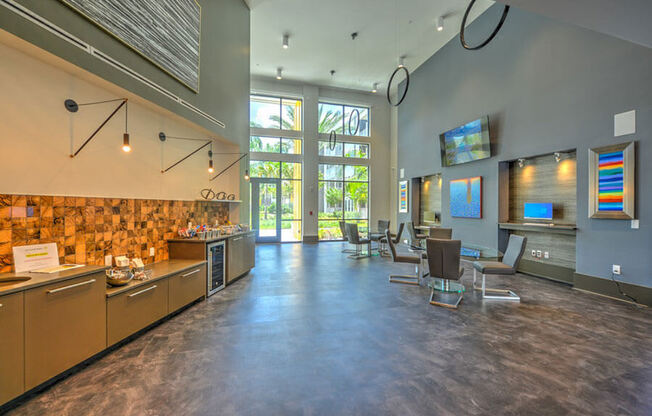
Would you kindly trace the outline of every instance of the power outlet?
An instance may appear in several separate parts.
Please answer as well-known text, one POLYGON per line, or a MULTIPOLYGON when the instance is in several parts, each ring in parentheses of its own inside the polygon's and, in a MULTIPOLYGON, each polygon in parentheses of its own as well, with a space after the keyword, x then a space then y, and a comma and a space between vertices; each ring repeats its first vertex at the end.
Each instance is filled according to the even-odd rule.
POLYGON ((614 264, 613 266, 612 264, 612 273, 616 275, 621 275, 621 266, 619 265, 614 264))
POLYGON ((541 250, 537 250, 536 255, 537 258, 541 258, 542 256, 542 252, 541 250))
POLYGON ((544 252, 544 257, 545 259, 549 259, 550 257, 549 252, 547 251, 544 252))
POLYGON ((532 257, 536 257, 536 250, 532 250, 531 253, 532 257))
POLYGON ((149 255, 150 257, 154 257, 155 255, 155 249, 154 247, 150 247, 149 251, 149 255))

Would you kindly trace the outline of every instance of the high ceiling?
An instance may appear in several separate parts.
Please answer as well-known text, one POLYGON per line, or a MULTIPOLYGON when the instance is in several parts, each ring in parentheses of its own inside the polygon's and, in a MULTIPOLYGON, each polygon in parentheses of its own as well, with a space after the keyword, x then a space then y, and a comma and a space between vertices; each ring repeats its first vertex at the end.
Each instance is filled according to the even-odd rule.
MULTIPOLYGON (((390 75, 397 65, 399 56, 405 55, 405 65, 412 71, 458 34, 463 14, 468 2, 464 0, 246 0, 251 9, 251 74, 255 77, 275 77, 278 66, 283 68, 283 79, 305 83, 370 91, 374 82, 379 82, 379 92, 384 90, 390 75), (440 33, 435 29, 438 16, 444 16, 444 29, 440 33), (289 34, 289 49, 282 48, 284 33, 289 34), (350 35, 355 32, 359 34, 354 41, 350 35), (336 71, 334 75, 330 75, 331 69, 336 71)), ((488 0, 478 0, 472 11, 469 23, 494 3, 488 0)))

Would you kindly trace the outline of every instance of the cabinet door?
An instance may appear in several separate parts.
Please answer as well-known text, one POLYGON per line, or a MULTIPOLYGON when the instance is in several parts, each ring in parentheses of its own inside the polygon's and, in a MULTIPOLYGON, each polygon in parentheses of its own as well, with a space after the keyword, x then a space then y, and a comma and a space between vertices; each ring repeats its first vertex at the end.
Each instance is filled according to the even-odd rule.
POLYGON ((107 338, 109 346, 137 332, 167 315, 168 307, 168 278, 146 284, 107 299, 106 305, 107 315, 107 338))
POLYGON ((97 273, 25 291, 25 389, 29 390, 101 351, 106 347, 106 280, 103 273, 97 273))
POLYGON ((228 273, 228 282, 230 282, 241 275, 243 267, 242 258, 242 251, 244 239, 244 236, 239 236, 235 237, 228 238, 228 261, 227 265, 228 273))
POLYGON ((187 270, 169 278, 169 303, 168 312, 171 313, 204 296, 206 292, 206 266, 201 266, 187 270))
POLYGON ((15 294, 0 296, 0 405, 16 397, 24 392, 24 325, 23 292, 15 294))
POLYGON ((243 272, 244 273, 255 267, 255 235, 252 233, 248 233, 250 234, 245 235, 244 260, 245 266, 243 272))

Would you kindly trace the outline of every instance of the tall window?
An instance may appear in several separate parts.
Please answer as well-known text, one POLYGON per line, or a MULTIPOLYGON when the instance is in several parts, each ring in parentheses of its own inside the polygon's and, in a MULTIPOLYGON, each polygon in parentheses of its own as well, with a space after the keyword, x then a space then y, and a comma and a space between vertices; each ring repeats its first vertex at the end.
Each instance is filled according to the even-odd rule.
POLYGON ((302 101, 294 98, 273 97, 269 96, 252 95, 250 98, 250 127, 256 128, 302 131, 302 101))
POLYGON ((319 156, 343 157, 350 158, 369 159, 370 155, 369 148, 369 144, 346 142, 337 141, 332 149, 329 145, 329 142, 325 141, 319 141, 319 156))
POLYGON ((369 198, 369 166, 319 163, 319 210, 318 217, 319 227, 318 231, 320 240, 342 239, 342 235, 339 226, 339 221, 345 221, 349 223, 356 223, 361 234, 366 234, 368 230, 369 214, 368 204, 369 198))
POLYGON ((370 132, 369 108, 357 106, 336 104, 321 102, 318 105, 318 117, 319 123, 318 128, 318 132, 327 134, 334 130, 338 134, 369 137, 370 132))

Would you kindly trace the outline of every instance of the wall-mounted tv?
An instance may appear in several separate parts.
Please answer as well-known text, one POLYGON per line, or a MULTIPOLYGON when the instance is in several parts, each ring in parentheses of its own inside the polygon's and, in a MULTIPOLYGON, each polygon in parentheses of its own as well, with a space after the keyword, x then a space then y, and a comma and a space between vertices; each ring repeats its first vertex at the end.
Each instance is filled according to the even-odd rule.
POLYGON ((524 219, 553 220, 553 207, 552 203, 536 203, 524 202, 524 219))
POLYGON ((447 167, 460 164, 491 157, 488 116, 485 116, 443 133, 440 136, 441 163, 443 167, 447 167))

